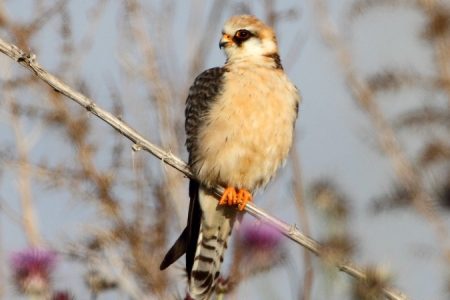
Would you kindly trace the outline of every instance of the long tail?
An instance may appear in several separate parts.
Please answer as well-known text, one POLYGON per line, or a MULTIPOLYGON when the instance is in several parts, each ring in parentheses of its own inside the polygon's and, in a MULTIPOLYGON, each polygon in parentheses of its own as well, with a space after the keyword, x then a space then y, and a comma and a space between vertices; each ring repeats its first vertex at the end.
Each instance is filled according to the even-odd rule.
POLYGON ((189 282, 188 287, 189 296, 193 299, 209 299, 213 292, 218 279, 225 249, 227 248, 227 242, 233 226, 236 216, 236 210, 232 208, 218 206, 216 198, 204 188, 194 181, 190 182, 190 196, 191 200, 187 226, 181 235, 166 255, 160 267, 162 269, 166 268, 186 252, 186 268, 189 282))
POLYGON ((217 199, 206 190, 200 187, 199 192, 199 201, 203 213, 202 217, 192 269, 189 275, 189 294, 194 299, 209 299, 213 291, 220 273, 220 269, 223 259, 224 253, 227 247, 227 242, 232 230, 236 215, 236 211, 232 208, 224 207, 218 207, 217 203, 217 199))

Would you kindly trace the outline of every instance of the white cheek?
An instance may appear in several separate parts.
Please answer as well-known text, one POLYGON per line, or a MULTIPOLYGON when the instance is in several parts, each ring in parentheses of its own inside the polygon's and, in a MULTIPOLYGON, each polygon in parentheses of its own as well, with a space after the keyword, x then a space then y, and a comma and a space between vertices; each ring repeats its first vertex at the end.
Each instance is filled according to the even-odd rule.
POLYGON ((243 43, 241 47, 241 51, 242 55, 249 56, 257 56, 269 54, 276 52, 277 52, 277 49, 275 43, 271 40, 266 40, 262 41, 255 38, 252 38, 247 41, 243 43))
POLYGON ((264 45, 258 40, 254 38, 253 38, 244 42, 241 47, 242 47, 243 53, 245 53, 247 55, 260 55, 264 53, 265 53, 264 45))
POLYGON ((228 47, 224 48, 224 51, 227 57, 230 57, 234 55, 232 54, 234 54, 236 50, 234 46, 230 46, 232 47, 228 47))
POLYGON ((270 53, 278 52, 277 46, 276 45, 273 40, 267 39, 262 42, 262 47, 264 50, 265 54, 270 53))

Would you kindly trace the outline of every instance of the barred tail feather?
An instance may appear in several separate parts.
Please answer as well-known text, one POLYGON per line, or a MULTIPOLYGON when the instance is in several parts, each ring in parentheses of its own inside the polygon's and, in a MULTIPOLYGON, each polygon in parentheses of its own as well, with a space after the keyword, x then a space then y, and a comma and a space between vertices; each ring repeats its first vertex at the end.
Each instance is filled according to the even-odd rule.
POLYGON ((204 188, 200 187, 198 196, 202 213, 200 227, 194 259, 191 272, 189 274, 189 294, 192 299, 209 299, 213 292, 219 276, 224 253, 227 246, 227 242, 235 220, 236 212, 233 208, 217 206, 217 200, 204 188))

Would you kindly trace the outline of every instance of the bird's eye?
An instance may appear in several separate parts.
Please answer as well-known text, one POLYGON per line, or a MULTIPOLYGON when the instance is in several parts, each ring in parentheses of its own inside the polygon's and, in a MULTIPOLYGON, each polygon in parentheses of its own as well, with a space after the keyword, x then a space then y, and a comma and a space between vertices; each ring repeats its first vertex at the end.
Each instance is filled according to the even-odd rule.
POLYGON ((252 33, 250 31, 243 29, 239 30, 238 30, 235 35, 235 39, 236 39, 241 42, 246 40, 250 38, 252 35, 252 33))

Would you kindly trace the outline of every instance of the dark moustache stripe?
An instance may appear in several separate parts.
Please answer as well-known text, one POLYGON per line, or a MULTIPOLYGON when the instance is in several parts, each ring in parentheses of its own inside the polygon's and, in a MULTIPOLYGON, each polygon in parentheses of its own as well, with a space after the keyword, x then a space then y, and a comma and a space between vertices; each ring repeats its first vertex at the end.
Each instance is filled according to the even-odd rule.
POLYGON ((279 69, 283 70, 283 67, 281 63, 281 59, 278 53, 270 53, 272 54, 267 54, 263 56, 270 58, 274 61, 275 65, 275 69, 279 69))

